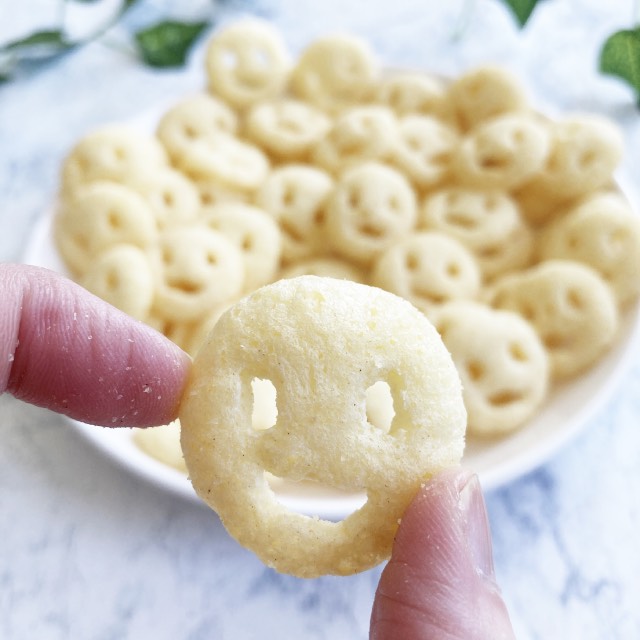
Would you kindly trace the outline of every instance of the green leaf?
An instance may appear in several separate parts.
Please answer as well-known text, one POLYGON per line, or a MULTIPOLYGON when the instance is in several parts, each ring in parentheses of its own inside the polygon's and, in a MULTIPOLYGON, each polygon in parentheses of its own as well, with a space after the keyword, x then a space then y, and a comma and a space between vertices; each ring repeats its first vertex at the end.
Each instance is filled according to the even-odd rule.
POLYGON ((189 23, 169 20, 160 22, 135 34, 135 38, 140 50, 142 58, 146 64, 156 67, 178 67, 184 65, 189 50, 203 30, 209 26, 209 22, 201 22, 189 23))
POLYGON ((26 57, 30 54, 35 54, 36 58, 44 52, 45 56, 72 48, 74 44, 66 39, 64 33, 60 30, 41 30, 33 33, 25 37, 11 41, 0 48, 0 51, 6 53, 14 52, 26 57))
POLYGON ((537 4, 543 0, 502 0, 511 10, 515 16, 520 27, 524 27, 534 10, 537 4))
POLYGON ((601 72, 621 78, 634 88, 640 99, 640 26, 634 29, 618 31, 612 34, 605 42, 600 53, 599 67, 601 72))
MULTIPOLYGON (((73 41, 67 38, 63 28, 37 31, 26 36, 9 42, 0 46, 0 85, 12 79, 20 69, 29 64, 32 68, 35 63, 42 64, 64 53, 98 38, 102 35, 121 18, 124 14, 142 0, 122 0, 115 14, 95 31, 82 39, 73 41)), ((62 0, 66 2, 74 2, 86 4, 94 4, 101 0, 62 0)))

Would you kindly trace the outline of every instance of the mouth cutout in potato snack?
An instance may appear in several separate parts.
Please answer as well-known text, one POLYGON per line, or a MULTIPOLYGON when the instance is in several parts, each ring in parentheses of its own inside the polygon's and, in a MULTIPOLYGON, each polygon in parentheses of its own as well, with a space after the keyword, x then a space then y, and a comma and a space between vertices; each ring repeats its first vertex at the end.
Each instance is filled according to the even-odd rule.
POLYGON ((196 357, 192 374, 180 411, 182 449, 195 491, 218 513, 229 533, 274 569, 302 577, 330 574, 346 575, 367 569, 388 558, 399 519, 420 485, 436 472, 458 463, 463 452, 466 417, 458 374, 442 341, 426 317, 406 301, 382 290, 342 280, 304 276, 270 284, 237 303, 222 316, 196 357), (292 512, 278 501, 265 476, 265 471, 287 480, 316 482, 341 490, 367 493, 366 504, 338 523, 292 512), (277 418, 272 428, 256 430, 252 423, 252 382, 256 379, 271 381, 276 391, 277 418), (395 412, 387 431, 371 425, 367 413, 367 390, 380 382, 387 383, 395 412))

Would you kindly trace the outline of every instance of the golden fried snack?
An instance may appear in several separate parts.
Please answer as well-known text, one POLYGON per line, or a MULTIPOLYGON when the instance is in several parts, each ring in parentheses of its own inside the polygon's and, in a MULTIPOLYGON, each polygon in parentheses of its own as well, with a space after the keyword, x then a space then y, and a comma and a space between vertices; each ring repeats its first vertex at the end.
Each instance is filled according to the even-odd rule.
POLYGON ((265 154, 257 147, 234 136, 219 132, 216 136, 209 138, 193 139, 183 150, 183 154, 175 158, 176 166, 186 174, 210 180, 224 185, 228 188, 243 191, 249 191, 258 187, 267 175, 269 167, 269 161, 265 154))
POLYGON ((467 71, 452 81, 449 88, 448 96, 453 110, 462 128, 468 130, 473 128, 482 122, 506 113, 527 110, 529 106, 526 94, 518 79, 503 67, 487 65, 467 71))
POLYGON ((152 172, 168 165, 168 157, 163 147, 153 136, 123 125, 107 125, 99 128, 82 137, 74 146, 63 162, 61 173, 61 184, 63 195, 68 196, 81 186, 97 181, 123 181, 132 174, 152 172))
POLYGON ((391 72, 381 79, 376 95, 377 101, 390 107, 399 116, 412 114, 434 117, 448 122, 452 121, 452 113, 447 92, 446 83, 441 79, 425 73, 411 72, 391 72))
POLYGON ((182 101, 169 110, 161 119, 157 128, 157 135, 167 150, 175 166, 188 175, 207 178, 240 190, 253 189, 259 185, 265 177, 269 167, 268 159, 262 150, 235 135, 238 127, 238 116, 224 103, 211 96, 199 95, 182 101))
POLYGON ((367 43, 354 36, 337 34, 322 37, 314 41, 303 50, 292 72, 291 79, 291 88, 296 96, 330 113, 336 113, 360 103, 369 101, 373 96, 379 72, 377 61, 367 43))
POLYGON ((281 93, 287 82, 290 66, 289 55, 279 32, 267 22, 254 19, 241 21, 227 27, 214 35, 210 41, 206 53, 206 66, 210 91, 219 96, 235 108, 244 108, 260 101, 272 98, 281 93))
POLYGON ((510 190, 517 188, 535 176, 544 166, 551 150, 551 139, 548 126, 543 121, 531 114, 525 112, 499 116, 478 125, 463 138, 452 159, 452 169, 455 174, 459 184, 483 188, 495 188, 510 190))
POLYGON ((79 282, 88 290, 134 318, 142 321, 146 320, 151 309, 154 293, 154 278, 148 256, 145 251, 131 244, 118 244, 106 250, 93 261, 79 282))
POLYGON ((628 203, 620 194, 612 192, 598 192, 573 208, 563 216, 552 222, 543 230, 538 241, 539 253, 542 259, 551 259, 555 258, 575 260, 586 263, 598 271, 612 288, 619 305, 623 307, 637 298, 640 291, 640 218, 630 207, 628 203))
POLYGON ((312 161, 332 174, 339 174, 348 168, 369 161, 384 160, 391 152, 398 137, 396 117, 390 109, 379 105, 368 105, 350 108, 339 115, 326 135, 316 146, 312 154, 312 161))
POLYGON ((200 199, 198 191, 192 182, 180 172, 170 168, 164 168, 151 173, 135 173, 124 179, 123 183, 135 190, 148 202, 154 215, 157 226, 161 230, 167 227, 191 223, 197 219, 200 207, 200 199))
POLYGON ((417 232, 394 243, 379 256, 373 266, 370 277, 372 284, 392 292, 408 300, 429 317, 434 308, 448 301, 463 298, 475 298, 480 290, 481 278, 477 264, 471 252, 455 239, 439 232, 417 232))
POLYGON ((184 99, 174 105, 161 117, 157 127, 157 135, 176 165, 181 164, 183 155, 189 154, 195 143, 199 141, 214 140, 221 133, 233 135, 238 131, 238 118, 234 111, 223 102, 207 94, 198 94, 184 99))
MULTIPOLYGON (((242 295, 272 280, 312 275, 377 285, 407 298, 432 321, 443 305, 462 300, 493 300, 532 319, 548 349, 554 378, 565 378, 584 371, 606 352, 618 318, 640 294, 640 223, 617 196, 614 172, 622 152, 622 139, 614 123, 596 116, 574 115, 556 121, 535 111, 516 77, 503 68, 487 66, 467 71, 449 81, 427 72, 382 69, 366 42, 347 34, 329 35, 310 43, 293 62, 282 39, 270 23, 246 19, 216 31, 204 54, 208 87, 170 107, 159 118, 155 136, 122 126, 106 126, 80 139, 64 161, 54 233, 59 252, 75 278, 127 312, 146 321, 194 355, 223 312, 242 295), (551 259, 591 268, 590 276, 564 269, 530 266, 551 259), (143 293, 141 287, 150 266, 154 280, 143 293)), ((385 414, 389 411, 385 382, 366 391, 385 414)), ((487 328, 488 341, 499 351, 498 338, 487 328)), ((493 386, 484 395, 495 395, 509 405, 493 386)), ((281 481, 267 473, 272 488, 281 481)), ((312 495, 327 495, 318 486, 312 495)))
POLYGON ((405 176, 397 170, 383 164, 371 162, 353 167, 342 175, 330 197, 327 209, 326 225, 327 235, 330 244, 340 255, 362 265, 371 264, 379 254, 396 241, 412 231, 416 221, 417 209, 415 194, 405 176))
POLYGON ((291 278, 306 275, 344 279, 365 284, 367 283, 367 272, 348 261, 329 256, 324 257, 316 257, 298 261, 292 264, 281 271, 279 275, 280 278, 291 278))
POLYGON ((605 353, 612 344, 618 330, 619 320, 616 302, 611 289, 594 269, 581 263, 568 260, 552 260, 541 263, 524 271, 507 275, 497 281, 488 292, 488 300, 494 307, 518 312, 534 326, 549 354, 552 376, 558 379, 571 377, 583 371, 605 353))
POLYGON ((54 227, 54 238, 59 251, 69 269, 77 275, 85 273, 96 258, 107 249, 115 245, 126 243, 145 249, 154 245, 157 240, 158 233, 153 213, 148 203, 134 190, 116 182, 92 182, 77 189, 73 196, 62 200, 56 215, 54 227))
POLYGON ((424 316, 407 302, 381 290, 345 281, 310 276, 278 281, 241 300, 221 317, 196 359, 180 410, 181 443, 190 478, 197 493, 216 511, 232 536, 276 570, 308 578, 328 573, 346 575, 370 568, 388 557, 400 517, 420 485, 434 473, 459 462, 463 449, 466 418, 458 374, 437 332, 424 316), (292 512, 279 502, 269 485, 265 472, 294 481, 310 481, 353 492, 366 492, 367 504, 338 523, 292 512), (367 390, 381 380, 389 384, 395 411, 388 433, 368 423, 366 412, 367 390), (276 389, 277 418, 272 428, 256 430, 252 423, 253 404, 252 381, 269 380, 276 389))
POLYGON ((273 280, 280 264, 281 248, 281 234, 278 226, 271 216, 262 210, 245 203, 220 203, 208 211, 200 220, 207 227, 222 234, 233 242, 242 255, 244 266, 244 277, 243 292, 249 292, 273 280))
POLYGON ((468 413, 467 435, 484 436, 499 436, 514 431, 534 415, 546 397, 549 383, 549 365, 547 352, 534 328, 517 313, 501 310, 496 310, 479 303, 470 301, 456 301, 445 304, 435 311, 431 318, 451 354, 462 381, 464 402, 468 413))
POLYGON ((258 103, 247 113, 245 125, 246 134, 254 143, 258 144, 272 157, 280 161, 291 161, 304 159, 315 146, 320 142, 331 127, 331 119, 319 109, 301 101, 285 98, 258 103))
POLYGON ((245 191, 239 188, 234 188, 215 179, 207 176, 189 175, 189 179, 199 195, 200 206, 199 210, 201 215, 205 215, 210 209, 223 202, 248 202, 252 196, 252 190, 245 191))
POLYGON ((522 205, 522 211, 529 221, 535 224, 545 223, 552 219, 556 213, 572 205, 570 201, 580 198, 606 186, 613 180, 613 174, 621 160, 623 149, 622 135, 618 127, 610 120, 594 115, 576 115, 550 124, 551 140, 551 148, 545 164, 531 180, 527 182, 515 193, 522 205))
POLYGON ((156 128, 156 135, 166 150, 174 165, 184 172, 206 173, 208 165, 207 159, 221 135, 226 134, 232 137, 238 130, 238 118, 234 111, 221 101, 206 94, 199 94, 182 100, 166 111, 160 119, 156 128))
POLYGON ((201 224, 166 230, 162 233, 157 244, 150 251, 151 262, 155 276, 155 294, 153 311, 160 319, 175 322, 189 322, 200 319, 215 306, 238 296, 244 284, 244 263, 240 252, 232 241, 221 233, 212 230, 201 224))
POLYGON ((432 188, 446 178, 449 173, 454 152, 458 145, 458 135, 454 129, 440 120, 429 116, 409 115, 401 118, 398 127, 398 134, 391 153, 391 163, 402 171, 417 189, 421 190, 432 188))
POLYGON ((282 239, 282 258, 285 263, 301 260, 322 252, 325 241, 324 236, 325 211, 327 202, 334 185, 334 179, 322 170, 309 165, 299 164, 290 164, 274 169, 267 177, 256 193, 255 200, 256 205, 271 214, 280 227, 282 239))
POLYGON ((474 255, 484 278, 490 280, 509 271, 524 268, 530 264, 534 247, 534 236, 532 231, 522 218, 516 201, 507 193, 498 189, 479 189, 451 186, 435 191, 425 199, 419 211, 418 229, 440 231, 463 243, 474 255))

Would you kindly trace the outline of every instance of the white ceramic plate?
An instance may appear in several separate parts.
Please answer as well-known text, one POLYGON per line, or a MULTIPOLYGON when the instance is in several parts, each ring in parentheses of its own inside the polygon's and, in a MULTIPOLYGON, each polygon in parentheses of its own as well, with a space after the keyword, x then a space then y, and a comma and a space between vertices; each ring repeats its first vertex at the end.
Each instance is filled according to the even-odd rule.
MULTIPOLYGON (((545 461, 583 427, 612 394, 630 363, 636 348, 640 342, 640 313, 637 305, 624 316, 616 343, 606 356, 591 370, 579 378, 556 388, 538 415, 521 429, 504 439, 468 442, 462 466, 478 473, 485 490, 494 489, 530 471, 545 461)), ((105 454, 129 470, 162 488, 189 499, 197 499, 190 483, 182 473, 148 456, 134 443, 132 430, 100 428, 71 421, 75 428, 105 454)), ((343 494, 321 488, 313 489, 290 486, 278 492, 281 501, 290 508, 299 512, 331 519, 340 519, 360 506, 364 500, 361 495, 343 494)), ((65 269, 52 242, 51 227, 51 215, 42 219, 35 229, 25 255, 25 263, 47 267, 64 273, 65 269)))

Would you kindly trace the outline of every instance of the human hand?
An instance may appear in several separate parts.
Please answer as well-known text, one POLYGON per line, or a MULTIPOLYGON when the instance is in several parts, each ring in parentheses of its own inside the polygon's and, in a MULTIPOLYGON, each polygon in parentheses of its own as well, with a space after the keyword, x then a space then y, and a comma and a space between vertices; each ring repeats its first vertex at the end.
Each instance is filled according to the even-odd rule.
POLYGON ((477 476, 461 470, 451 470, 440 474, 424 485, 405 512, 395 539, 391 559, 383 571, 375 598, 371 619, 370 640, 511 640, 515 638, 506 607, 495 579, 490 531, 482 492, 477 476))
MULTIPOLYGON (((0 263, 0 394, 6 391, 23 400, 93 424, 109 426, 149 426, 167 423, 175 418, 190 366, 190 358, 161 334, 123 314, 62 276, 41 268, 0 263)), ((452 471, 440 474, 421 489, 404 515, 395 540, 392 556, 380 579, 371 619, 371 640, 512 640, 514 636, 506 608, 495 581, 490 536, 482 494, 476 477, 463 472, 452 471)))
POLYGON ((190 366, 190 359, 183 351, 159 333, 119 311, 67 279, 49 270, 24 265, 0 264, 0 393, 8 392, 20 399, 92 424, 107 426, 150 426, 168 423, 177 417, 179 403, 190 366))

